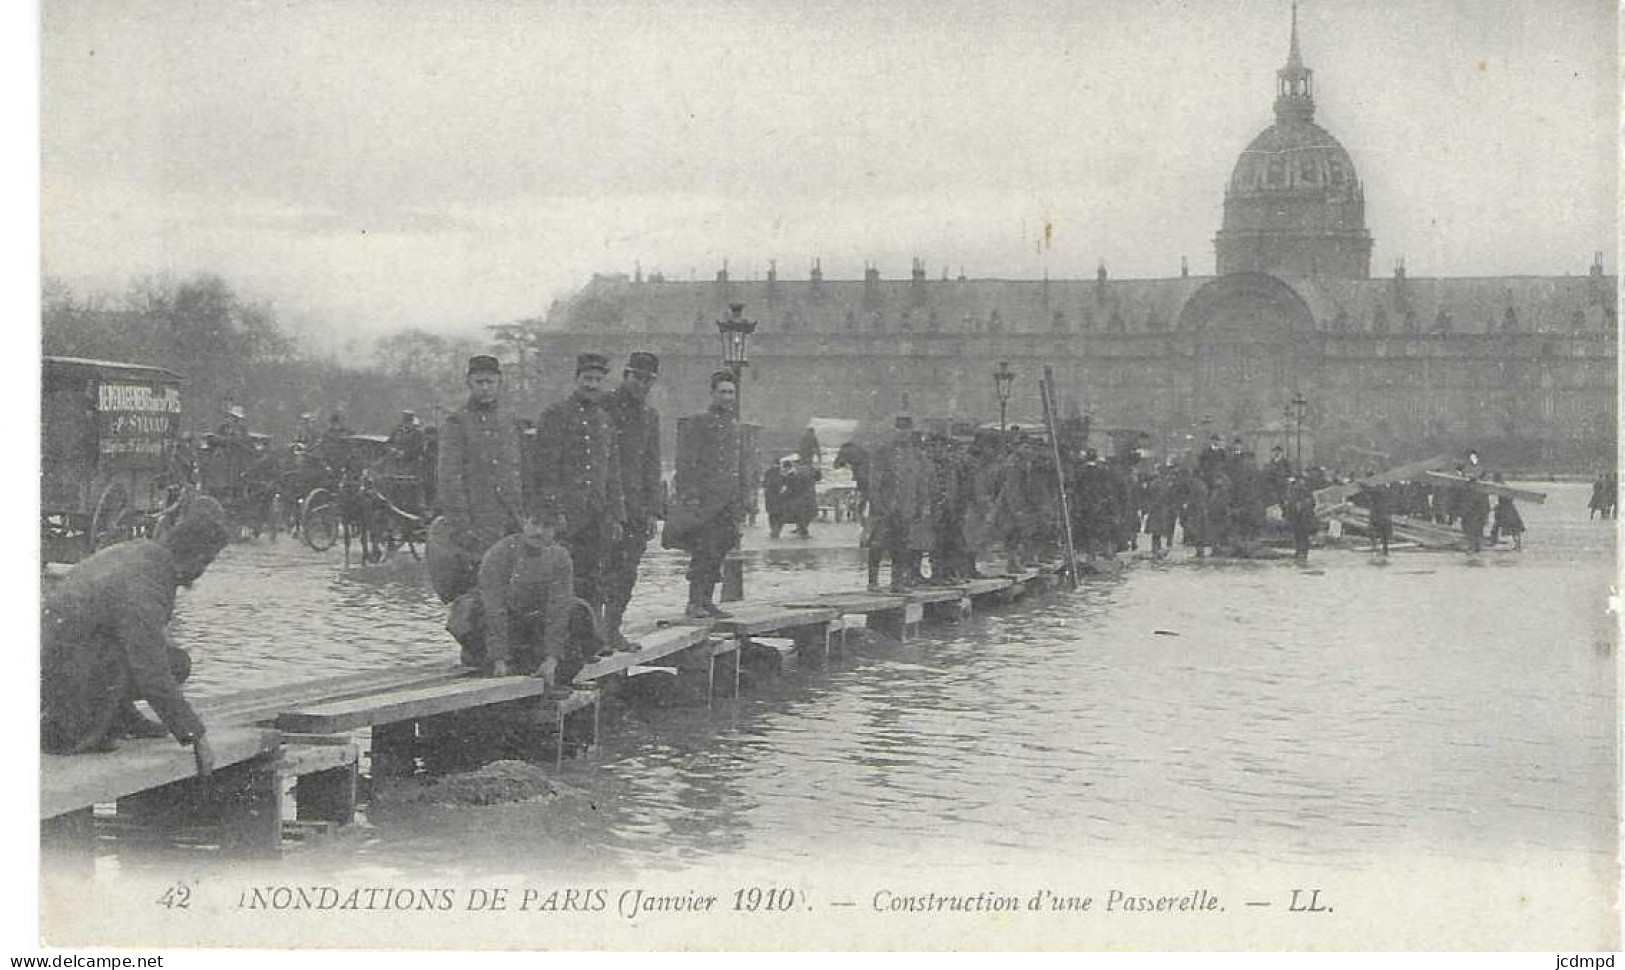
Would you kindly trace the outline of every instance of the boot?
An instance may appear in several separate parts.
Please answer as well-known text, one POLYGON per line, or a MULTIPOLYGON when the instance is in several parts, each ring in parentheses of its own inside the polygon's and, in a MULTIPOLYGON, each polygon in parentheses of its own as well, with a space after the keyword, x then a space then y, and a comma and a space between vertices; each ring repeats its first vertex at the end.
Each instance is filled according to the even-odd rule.
POLYGON ((704 585, 703 590, 702 607, 707 617, 720 619, 731 618, 732 614, 720 608, 715 601, 715 584, 708 583, 704 585))
POLYGON ((635 646, 628 641, 621 631, 621 626, 625 607, 606 605, 604 611, 604 617, 602 627, 605 646, 612 652, 636 650, 635 646))
POLYGON ((690 579, 689 584, 688 602, 685 611, 685 616, 692 619, 707 619, 710 615, 706 609, 705 602, 709 594, 705 585, 690 579))

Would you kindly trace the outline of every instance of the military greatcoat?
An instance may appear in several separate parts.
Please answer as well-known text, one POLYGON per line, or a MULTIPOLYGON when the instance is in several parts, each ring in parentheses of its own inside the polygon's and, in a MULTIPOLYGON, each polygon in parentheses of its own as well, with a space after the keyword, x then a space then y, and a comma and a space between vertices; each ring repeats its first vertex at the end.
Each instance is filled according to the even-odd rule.
POLYGON ((622 523, 626 518, 617 437, 609 412, 602 405, 577 393, 543 410, 538 424, 535 456, 530 476, 535 512, 562 516, 565 523, 560 535, 569 536, 580 533, 592 522, 622 523))
POLYGON ((440 431, 436 489, 437 499, 456 540, 477 556, 505 535, 515 531, 525 506, 520 457, 520 433, 510 413, 497 406, 482 408, 469 405, 447 416, 440 431))
POLYGON ((661 474, 660 417, 656 409, 636 399, 623 388, 619 388, 610 395, 607 408, 617 433, 616 440, 620 471, 620 478, 626 521, 632 524, 640 524, 664 514, 661 474))
POLYGON ((154 540, 136 539, 103 549, 80 563, 45 597, 41 630, 42 744, 47 751, 70 753, 86 749, 107 735, 121 706, 134 699, 145 699, 177 740, 186 743, 205 732, 203 723, 182 694, 171 666, 166 626, 172 615, 178 581, 172 551, 154 540))
POLYGON ((732 414, 709 410, 704 413, 683 418, 678 423, 678 442, 674 483, 675 499, 667 525, 665 543, 668 547, 692 549, 689 534, 708 524, 725 521, 735 530, 744 519, 748 505, 746 477, 742 473, 740 425, 732 414))

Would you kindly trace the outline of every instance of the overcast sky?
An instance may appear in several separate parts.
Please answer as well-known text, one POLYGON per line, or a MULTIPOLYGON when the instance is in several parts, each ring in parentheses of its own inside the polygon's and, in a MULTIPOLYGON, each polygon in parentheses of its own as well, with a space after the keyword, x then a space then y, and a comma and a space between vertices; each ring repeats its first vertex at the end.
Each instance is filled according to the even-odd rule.
MULTIPOLYGON (((801 278, 818 255, 828 277, 858 277, 869 259, 888 277, 907 276, 912 257, 973 276, 1090 277, 1099 259, 1118 277, 1175 276, 1184 254, 1195 273, 1211 273, 1224 184, 1242 147, 1270 122, 1276 72, 1287 56, 1290 2, 1011 1, 658 3, 149 0, 46 0, 42 17, 43 270, 117 291, 135 274, 213 271, 274 304, 292 325, 329 335, 419 326, 447 332, 537 314, 596 272, 659 270, 674 278, 709 278, 726 258, 736 277, 760 276, 774 257, 783 276, 801 278)), ((1315 73, 1319 121, 1349 149, 1366 189, 1375 274, 1403 255, 1411 276, 1584 273, 1594 249, 1614 268, 1617 121, 1615 5, 1609 0, 1415 2, 1308 0, 1299 11, 1302 54, 1315 73)))

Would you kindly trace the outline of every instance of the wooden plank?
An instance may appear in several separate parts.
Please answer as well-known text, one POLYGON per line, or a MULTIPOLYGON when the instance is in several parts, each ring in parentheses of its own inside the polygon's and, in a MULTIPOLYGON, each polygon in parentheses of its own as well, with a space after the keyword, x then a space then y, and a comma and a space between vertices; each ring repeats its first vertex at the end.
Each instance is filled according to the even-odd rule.
MULTIPOLYGON (((124 741, 115 753, 41 756, 40 818, 47 818, 104 803, 196 776, 196 768, 192 750, 167 738, 124 741)), ((217 771, 277 750, 281 735, 274 730, 244 727, 218 727, 207 732, 217 771)))
POLYGON ((287 708, 362 696, 381 691, 439 685, 474 677, 480 672, 456 663, 436 662, 432 664, 382 671, 375 671, 296 683, 233 694, 201 701, 195 707, 209 721, 238 724, 269 722, 287 708))
POLYGON ((1428 458, 1398 466, 1369 477, 1348 483, 1332 485, 1316 491, 1314 495, 1317 508, 1338 505, 1346 501, 1364 487, 1415 479, 1430 471, 1450 467, 1457 460, 1448 455, 1436 455, 1428 458))
POLYGON ((421 718, 521 699, 539 697, 547 692, 546 681, 528 674, 497 678, 480 678, 441 685, 384 692, 343 700, 320 703, 300 709, 285 711, 277 716, 277 726, 284 730, 324 733, 416 720, 421 718))
POLYGON ((628 636, 638 647, 637 651, 620 652, 597 660, 584 666, 575 678, 575 683, 582 684, 624 671, 633 666, 651 666, 654 662, 705 642, 710 637, 710 622, 701 624, 665 627, 628 636))
POLYGON ((860 591, 824 594, 814 597, 789 601, 784 605, 800 608, 827 608, 844 615, 866 614, 901 609, 907 599, 905 594, 879 594, 860 591))
MULTIPOLYGON (((1463 541, 1464 537, 1459 532, 1434 523, 1422 523, 1399 516, 1393 516, 1392 531, 1394 536, 1430 548, 1450 548, 1463 541)), ((1328 517, 1365 530, 1370 530, 1369 515, 1365 509, 1348 508, 1331 513, 1328 517)))
POLYGON ((1545 493, 1515 488, 1501 483, 1470 478, 1452 473, 1437 471, 1429 471, 1425 474, 1428 479, 1460 485, 1467 485, 1487 494, 1506 497, 1543 505, 1547 497, 1545 493))
POLYGON ((911 590, 905 595, 909 601, 922 604, 931 604, 949 601, 958 601, 964 595, 958 586, 945 586, 943 587, 930 587, 911 590))
POLYGON ((277 764, 278 769, 285 776, 297 777, 357 764, 359 760, 359 747, 352 742, 348 744, 283 744, 277 764))
POLYGON ((966 595, 973 597, 1002 593, 1012 585, 1012 581, 1008 579, 991 577, 980 579, 970 580, 964 583, 960 587, 966 595))
POLYGON ((785 630, 801 627, 826 624, 839 614, 836 610, 826 607, 803 607, 772 606, 768 607, 735 610, 733 617, 714 621, 714 630, 733 635, 747 635, 785 630))

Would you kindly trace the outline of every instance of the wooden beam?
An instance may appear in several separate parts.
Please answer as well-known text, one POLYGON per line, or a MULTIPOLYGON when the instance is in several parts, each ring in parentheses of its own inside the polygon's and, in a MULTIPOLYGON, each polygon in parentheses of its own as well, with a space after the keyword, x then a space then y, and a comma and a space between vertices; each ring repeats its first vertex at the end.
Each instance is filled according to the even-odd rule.
POLYGON ((745 636, 826 624, 839 615, 837 610, 827 607, 802 607, 770 606, 735 610, 733 617, 714 621, 714 630, 736 636, 745 636))
POLYGON ((1504 497, 1543 505, 1547 497, 1545 493, 1515 488, 1501 483, 1470 478, 1452 473, 1436 471, 1425 472, 1427 479, 1457 485, 1464 485, 1493 496, 1504 497))
POLYGON ((633 666, 649 666, 662 659, 705 642, 710 636, 710 622, 692 625, 670 626, 627 636, 639 647, 636 651, 617 653, 585 665, 575 677, 575 683, 583 684, 624 671, 633 666))
POLYGON ((276 717, 279 728, 290 731, 326 733, 415 720, 426 717, 527 698, 540 697, 547 693, 547 683, 542 679, 527 675, 496 678, 481 678, 434 686, 383 692, 345 700, 326 702, 283 712, 276 717))
MULTIPOLYGON (((41 756, 40 818, 47 818, 105 803, 196 776, 193 751, 165 738, 124 741, 115 753, 41 756)), ((217 771, 277 750, 281 740, 277 731, 247 727, 219 727, 207 732, 217 771)))
POLYGON ((1451 467, 1457 460, 1448 455, 1436 455, 1428 458, 1394 467, 1372 476, 1351 482, 1333 485, 1316 491, 1314 495, 1317 508, 1340 505, 1365 487, 1415 479, 1429 471, 1451 467))

